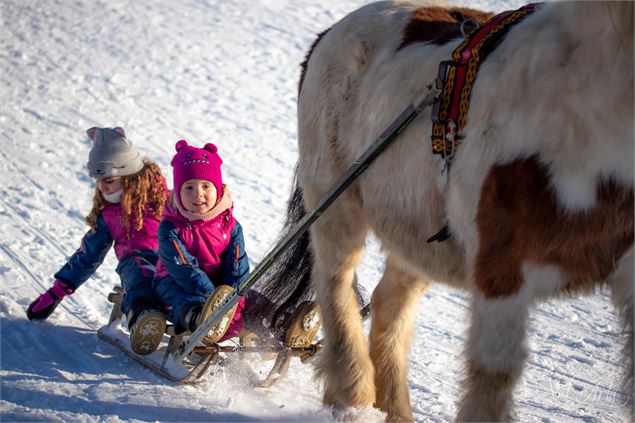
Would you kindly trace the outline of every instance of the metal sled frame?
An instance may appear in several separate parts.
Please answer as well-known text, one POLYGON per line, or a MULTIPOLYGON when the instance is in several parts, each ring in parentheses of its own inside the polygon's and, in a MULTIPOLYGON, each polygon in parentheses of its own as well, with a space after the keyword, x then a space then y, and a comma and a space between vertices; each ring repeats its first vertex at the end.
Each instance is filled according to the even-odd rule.
POLYGON ((169 359, 182 344, 187 334, 174 335, 173 326, 168 326, 165 333, 170 337, 161 363, 152 360, 145 356, 138 355, 131 350, 127 336, 123 338, 111 336, 111 332, 115 331, 127 335, 123 330, 117 328, 122 317, 120 307, 123 296, 122 288, 116 285, 107 298, 113 305, 108 325, 98 329, 98 336, 102 339, 115 347, 140 364, 167 379, 176 382, 190 384, 200 381, 213 364, 223 365, 224 357, 220 354, 237 354, 242 358, 246 354, 254 353, 265 354, 275 354, 275 361, 268 375, 258 386, 263 387, 270 387, 282 381, 288 372, 289 364, 293 357, 299 357, 303 363, 310 358, 320 349, 323 342, 319 341, 307 347, 290 347, 282 343, 259 346, 237 345, 223 345, 208 342, 203 339, 180 364, 187 373, 183 375, 176 375, 170 372, 167 364, 169 359))

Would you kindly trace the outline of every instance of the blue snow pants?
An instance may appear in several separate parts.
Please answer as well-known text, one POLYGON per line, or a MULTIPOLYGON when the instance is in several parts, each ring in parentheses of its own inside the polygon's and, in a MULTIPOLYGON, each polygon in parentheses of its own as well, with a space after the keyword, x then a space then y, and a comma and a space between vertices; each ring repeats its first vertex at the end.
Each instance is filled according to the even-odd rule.
POLYGON ((158 303, 152 289, 152 283, 156 268, 156 264, 158 257, 156 251, 138 251, 120 261, 115 271, 120 275, 124 296, 121 306, 122 312, 127 315, 129 311, 132 311, 136 318, 144 309, 159 309, 158 303))

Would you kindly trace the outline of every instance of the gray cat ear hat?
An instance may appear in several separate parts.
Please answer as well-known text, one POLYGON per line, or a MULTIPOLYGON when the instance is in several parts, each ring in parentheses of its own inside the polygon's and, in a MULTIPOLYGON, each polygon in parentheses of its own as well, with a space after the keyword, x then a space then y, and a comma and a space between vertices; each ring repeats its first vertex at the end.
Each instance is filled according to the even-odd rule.
POLYGON ((124 176, 134 174, 140 171, 144 165, 142 157, 129 140, 125 137, 125 133, 123 129, 119 127, 113 128, 101 128, 93 127, 86 131, 87 135, 94 143, 89 155, 89 159, 87 165, 89 171, 89 175, 94 178, 101 178, 117 176, 124 176))

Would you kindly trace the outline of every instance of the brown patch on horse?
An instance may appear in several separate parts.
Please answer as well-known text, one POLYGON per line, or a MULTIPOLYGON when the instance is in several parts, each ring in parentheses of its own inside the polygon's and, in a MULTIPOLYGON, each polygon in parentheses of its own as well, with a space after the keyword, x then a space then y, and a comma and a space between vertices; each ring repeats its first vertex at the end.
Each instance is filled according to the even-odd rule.
POLYGON ((302 88, 306 72, 307 72, 308 64, 310 58, 314 50, 319 42, 326 34, 331 28, 330 28, 318 34, 316 38, 313 42, 305 58, 301 64, 301 71, 298 90, 298 96, 301 92, 302 88))
POLYGON ((474 20, 482 25, 490 19, 495 14, 488 12, 484 12, 473 9, 465 8, 422 7, 414 11, 410 21, 406 27, 403 34, 401 43, 397 50, 399 50, 413 43, 429 43, 442 45, 454 39, 462 37, 460 26, 461 22, 469 18, 474 20))
POLYGON ((476 261, 475 277, 477 286, 486 297, 504 297, 517 293, 523 284, 521 265, 526 261, 542 265, 557 265, 567 279, 567 290, 585 289, 610 276, 617 262, 633 243, 634 219, 634 188, 621 185, 610 179, 598 182, 595 206, 589 210, 573 213, 565 211, 558 203, 555 191, 549 185, 548 169, 540 163, 537 156, 515 160, 507 164, 492 167, 483 184, 476 220, 480 238, 480 243, 476 261))

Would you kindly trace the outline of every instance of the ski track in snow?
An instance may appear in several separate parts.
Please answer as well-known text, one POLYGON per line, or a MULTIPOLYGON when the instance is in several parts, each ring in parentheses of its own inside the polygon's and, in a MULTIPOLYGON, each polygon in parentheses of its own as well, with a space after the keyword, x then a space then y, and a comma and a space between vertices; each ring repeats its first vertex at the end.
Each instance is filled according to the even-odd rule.
MULTIPOLYGON (((297 154, 296 106, 299 65, 316 35, 367 1, 212 1, 4 0, 0 5, 1 22, 0 53, 2 107, 0 111, 0 288, 0 421, 106 422, 143 421, 331 421, 333 416, 320 405, 321 393, 312 378, 312 368, 294 359, 285 382, 267 390, 253 387, 272 365, 257 359, 231 362, 228 368, 196 386, 183 386, 165 381, 98 339, 95 331, 107 322, 110 311, 107 294, 118 281, 112 252, 92 278, 62 304, 47 322, 26 321, 25 309, 36 296, 52 284, 52 275, 79 245, 94 186, 84 167, 90 145, 83 132, 91 126, 123 126, 138 148, 161 166, 171 186, 170 161, 176 140, 183 138, 198 146, 210 140, 218 144, 225 163, 224 175, 236 202, 235 214, 243 225, 252 267, 268 252, 281 229, 297 154)), ((549 302, 538 306, 532 316, 528 341, 532 351, 516 393, 518 420, 530 422, 618 422, 628 420, 620 406, 625 400, 621 390, 620 324, 606 291, 592 297, 549 302)), ((454 417, 461 380, 462 345, 467 327, 467 294, 438 285, 432 287, 421 301, 410 358, 410 390, 416 421, 450 421, 454 417)), ((372 235, 366 258, 358 274, 370 292, 383 271, 383 257, 372 235)), ((498 11, 522 5, 516 0, 478 0, 461 4, 498 11)), ((382 414, 368 409, 363 421, 381 421, 382 414)))

